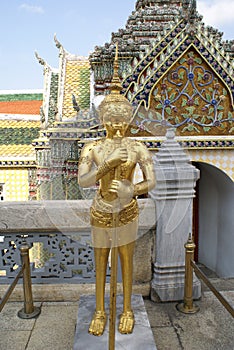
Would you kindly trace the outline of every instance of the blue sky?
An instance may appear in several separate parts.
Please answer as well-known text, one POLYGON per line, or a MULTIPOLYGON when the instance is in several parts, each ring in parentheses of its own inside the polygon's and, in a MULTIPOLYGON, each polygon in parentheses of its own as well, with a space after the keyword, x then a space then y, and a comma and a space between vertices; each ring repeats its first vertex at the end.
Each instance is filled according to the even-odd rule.
MULTIPOLYGON (((43 89, 43 68, 37 61, 34 54, 35 50, 53 67, 58 67, 58 52, 53 39, 55 33, 66 50, 71 53, 87 56, 94 49, 95 45, 102 45, 110 40, 112 32, 124 27, 129 15, 135 8, 136 0, 22 0, 0 0, 0 30, 1 34, 0 49, 0 90, 17 89, 43 89)), ((224 39, 234 39, 234 0, 197 0, 198 11, 204 16, 205 23, 212 25, 224 32, 224 39)))

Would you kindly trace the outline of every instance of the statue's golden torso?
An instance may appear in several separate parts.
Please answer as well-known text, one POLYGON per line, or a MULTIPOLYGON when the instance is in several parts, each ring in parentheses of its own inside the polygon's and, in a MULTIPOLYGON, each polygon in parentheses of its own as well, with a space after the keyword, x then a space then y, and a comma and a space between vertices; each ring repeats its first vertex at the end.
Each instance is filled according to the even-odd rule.
MULTIPOLYGON (((116 168, 112 169, 100 180, 100 184, 99 191, 104 199, 111 202, 116 198, 116 194, 109 192, 109 187, 112 180, 127 180, 132 183, 137 162, 138 162, 138 153, 139 143, 133 140, 127 138, 123 138, 121 142, 121 147, 127 148, 128 152, 128 161, 120 165, 116 168)), ((96 146, 93 150, 94 154, 94 159, 97 166, 99 166, 103 161, 107 159, 110 154, 120 145, 116 140, 112 139, 106 139, 98 142, 96 146)))
MULTIPOLYGON (((125 225, 136 219, 138 215, 138 207, 136 199, 134 198, 126 205, 122 208, 119 207, 119 203, 116 194, 110 191, 110 187, 112 180, 128 181, 132 183, 136 166, 140 159, 140 151, 143 145, 141 143, 129 138, 121 138, 121 147, 128 149, 128 161, 111 170, 100 179, 100 184, 99 189, 94 199, 91 209, 91 224, 95 226, 108 227, 113 227, 113 212, 119 211, 118 218, 118 226, 125 225)), ((120 147, 120 141, 113 139, 104 139, 96 142, 93 146, 93 159, 97 167, 101 165, 116 148, 120 147)))

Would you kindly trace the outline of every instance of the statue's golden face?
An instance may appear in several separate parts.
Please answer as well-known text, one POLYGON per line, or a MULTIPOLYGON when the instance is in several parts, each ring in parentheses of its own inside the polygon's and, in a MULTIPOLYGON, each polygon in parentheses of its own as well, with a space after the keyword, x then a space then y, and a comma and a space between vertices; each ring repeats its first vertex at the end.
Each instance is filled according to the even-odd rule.
POLYGON ((132 118, 132 110, 131 106, 128 105, 123 103, 111 103, 104 105, 101 111, 101 117, 104 125, 107 123, 111 122, 112 124, 121 123, 125 123, 129 124, 132 118))
POLYGON ((115 104, 107 106, 106 107, 104 110, 103 119, 104 124, 107 122, 111 121, 113 123, 118 122, 116 123, 120 123, 128 120, 129 118, 129 113, 128 109, 124 106, 114 105, 115 104))
POLYGON ((108 132, 110 132, 111 131, 114 135, 118 129, 123 136, 132 118, 132 107, 122 103, 113 103, 111 104, 106 104, 102 110, 102 117, 103 123, 108 132))
POLYGON ((104 98, 99 107, 99 116, 107 131, 107 135, 110 136, 116 134, 117 130, 124 136, 125 132, 126 132, 127 128, 131 121, 133 116, 133 109, 131 103, 127 100, 128 99, 119 93, 120 92, 111 91, 111 93, 104 98))

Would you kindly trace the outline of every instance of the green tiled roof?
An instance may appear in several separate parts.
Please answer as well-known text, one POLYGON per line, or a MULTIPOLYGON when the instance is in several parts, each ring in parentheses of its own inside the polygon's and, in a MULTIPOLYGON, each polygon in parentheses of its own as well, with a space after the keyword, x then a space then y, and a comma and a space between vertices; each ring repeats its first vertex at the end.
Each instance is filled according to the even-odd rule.
POLYGON ((40 128, 37 127, 33 128, 29 128, 25 127, 27 128, 0 128, 0 145, 26 144, 28 145, 32 143, 32 140, 38 137, 40 128))
POLYGON ((30 94, 32 93, 27 93, 23 94, 23 93, 21 94, 0 94, 0 102, 13 101, 28 101, 43 100, 43 94, 41 93, 36 93, 30 94))

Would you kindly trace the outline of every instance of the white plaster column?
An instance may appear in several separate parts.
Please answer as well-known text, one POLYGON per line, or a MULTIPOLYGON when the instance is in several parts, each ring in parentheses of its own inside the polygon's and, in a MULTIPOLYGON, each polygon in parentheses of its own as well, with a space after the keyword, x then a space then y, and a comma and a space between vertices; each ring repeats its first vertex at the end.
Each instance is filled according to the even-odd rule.
MULTIPOLYGON (((195 195, 195 184, 199 177, 199 170, 192 165, 188 156, 178 142, 175 141, 175 134, 174 129, 169 129, 166 135, 166 139, 159 151, 155 156, 154 165, 157 183, 155 188, 150 194, 154 200, 156 205, 156 241, 154 271, 153 279, 151 285, 151 298, 156 301, 159 297, 161 301, 171 301, 182 300, 184 295, 185 250, 184 245, 188 238, 190 232, 192 232, 192 216, 193 198, 195 195)), ((194 297, 199 298, 201 292, 200 283, 194 275, 194 297)))

